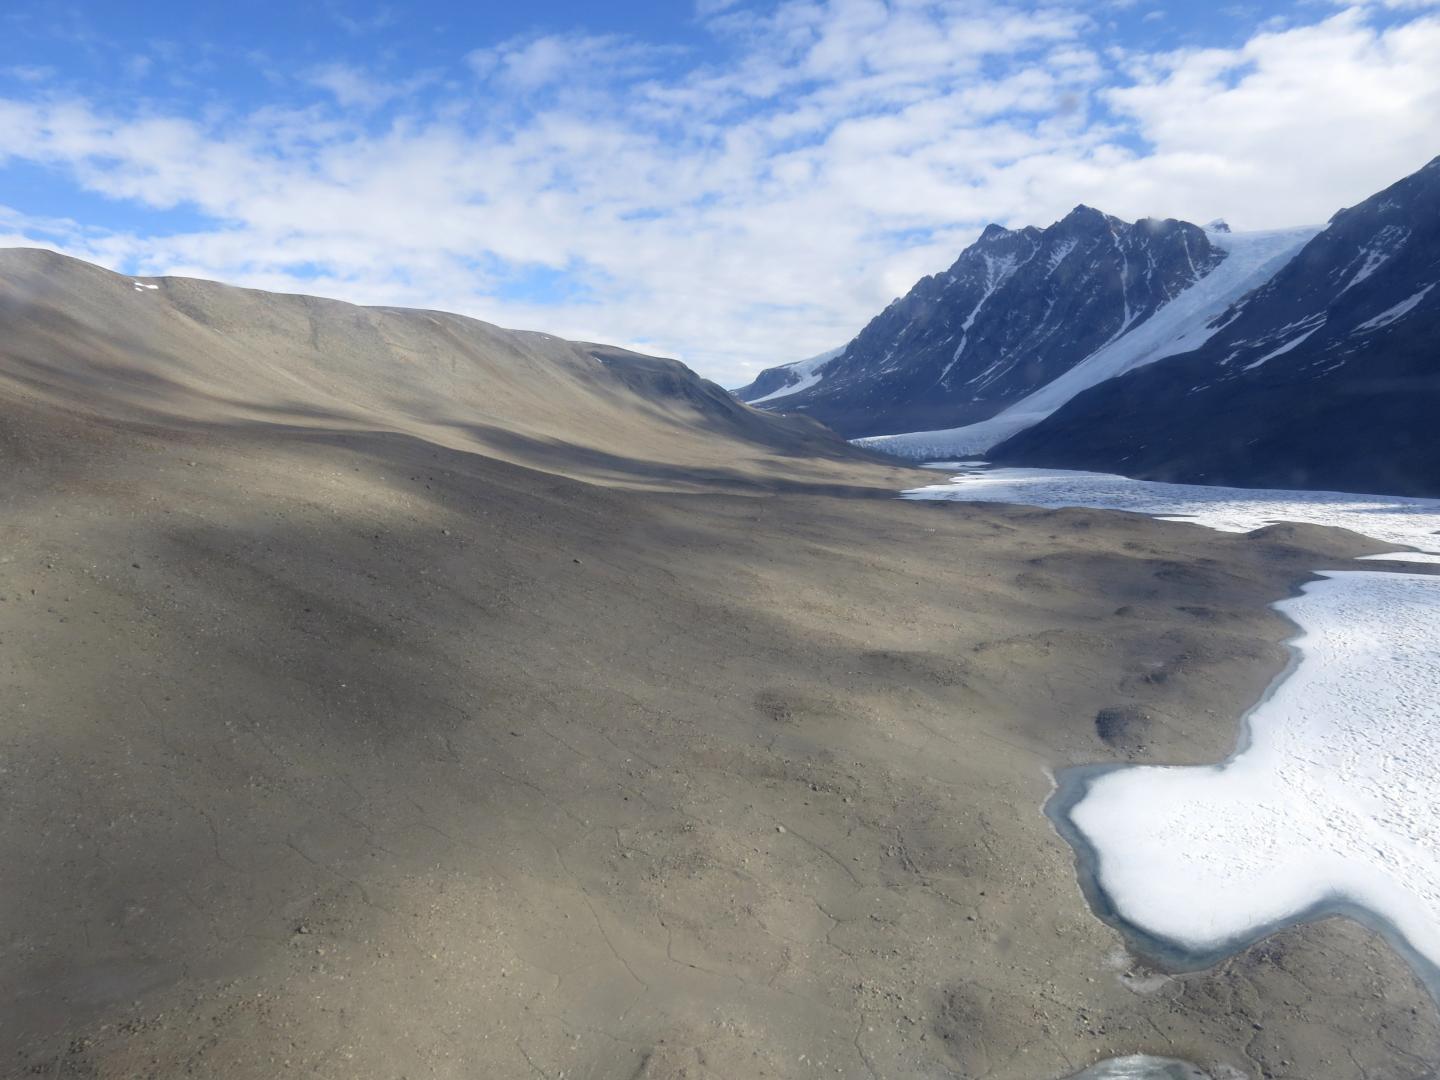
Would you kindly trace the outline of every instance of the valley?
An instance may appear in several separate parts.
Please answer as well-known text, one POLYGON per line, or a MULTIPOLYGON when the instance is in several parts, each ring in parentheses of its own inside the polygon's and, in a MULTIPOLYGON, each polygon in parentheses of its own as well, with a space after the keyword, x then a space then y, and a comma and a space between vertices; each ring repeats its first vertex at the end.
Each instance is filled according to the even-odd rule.
POLYGON ((1284 665, 1290 626, 1269 607, 1320 568, 1394 548, 1344 531, 1302 528, 1236 536, 1099 510, 933 505, 894 498, 934 476, 853 449, 816 426, 747 410, 678 365, 430 313, 360 308, 169 278, 144 283, 41 253, 4 253, 3 419, 5 556, 0 575, 7 701, 3 1009, 5 1058, 15 1075, 434 1076, 1068 1076, 1101 1061, 1147 1052, 1208 1070, 1321 1075, 1355 1059, 1373 1075, 1416 1076, 1440 1050, 1440 1019, 1423 986, 1378 935, 1345 919, 1289 928, 1201 973, 1160 972, 1088 909, 1069 850, 1042 813, 1058 769, 1100 761, 1202 765, 1228 753, 1240 718, 1284 665), (1136 718, 1133 738, 1102 721, 1116 710, 1136 718))
POLYGON ((0 1080, 1440 1080, 1440 93, 1440 0, 1166 4, 1133 0, 553 0, 517 5, 430 0, 184 5, 6 0, 0 27, 0 1080))
POLYGON ((1201 228, 1172 220, 1128 223, 1083 206, 1045 230, 989 227, 947 273, 923 279, 832 357, 809 360, 803 385, 775 367, 735 393, 769 410, 819 418, 865 447, 920 462, 982 457, 1007 465, 1117 473, 1149 480, 1228 486, 1355 491, 1420 496, 1440 495, 1440 460, 1430 419, 1439 400, 1434 368, 1440 311, 1440 163, 1440 157, 1317 227, 1235 234, 1223 221, 1201 228), (750 388, 772 387, 761 400, 750 388))

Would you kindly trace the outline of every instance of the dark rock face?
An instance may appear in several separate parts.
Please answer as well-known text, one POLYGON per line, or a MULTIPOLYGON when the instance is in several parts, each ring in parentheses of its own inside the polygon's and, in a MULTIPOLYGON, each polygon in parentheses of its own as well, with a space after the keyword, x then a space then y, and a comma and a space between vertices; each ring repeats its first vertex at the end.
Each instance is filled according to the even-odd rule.
POLYGON ((785 365, 765 369, 749 384, 734 391, 735 395, 743 401, 750 402, 770 395, 789 386, 795 385, 802 377, 795 369, 793 365, 785 365))
POLYGON ((1272 279, 1226 312, 1222 328, 1199 350, 1126 374, 1082 393, 1039 424, 995 448, 990 457, 999 462, 1119 472, 1144 478, 1248 486, 1311 488, 1440 496, 1440 164, 1440 159, 1350 209, 1343 210, 1272 279))
POLYGON ((757 403, 780 391, 792 386, 803 389, 822 378, 825 367, 843 352, 842 347, 797 362, 767 369, 761 372, 752 383, 733 391, 735 396, 748 403, 757 403))
MULTIPOLYGON (((987 418, 1072 367, 1101 346, 1142 321, 1221 262, 1225 255, 1198 226, 1174 220, 1127 223, 1082 205, 1050 228, 1010 230, 991 224, 946 272, 926 278, 880 313, 839 355, 819 367, 820 379, 798 391, 763 403, 761 407, 809 415, 849 437, 957 426, 987 418)), ((798 381, 791 367, 767 370, 738 396, 753 401, 798 381)))

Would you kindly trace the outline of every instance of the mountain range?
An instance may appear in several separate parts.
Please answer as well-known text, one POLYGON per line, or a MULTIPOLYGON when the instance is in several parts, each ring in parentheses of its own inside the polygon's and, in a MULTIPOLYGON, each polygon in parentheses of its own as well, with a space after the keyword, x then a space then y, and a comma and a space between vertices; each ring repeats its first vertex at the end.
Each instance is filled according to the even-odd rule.
POLYGON ((1203 227, 1175 220, 1125 222, 1082 206, 1045 230, 988 227, 945 274, 924 278, 836 353, 766 371, 736 394, 761 408, 806 414, 875 449, 922 460, 984 455, 995 462, 1116 471, 1147 478, 1233 484, 1340 488, 1411 494, 1440 493, 1440 446, 1428 424, 1440 383, 1440 289, 1440 159, 1330 220, 1328 226, 1238 234, 1219 221, 1203 227))
POLYGON ((1152 479, 1257 486, 1358 490, 1413 495, 1440 495, 1440 442, 1434 425, 1440 400, 1440 169, 1439 157, 1427 167, 1338 215, 1264 286, 1225 313, 1216 331, 1200 349, 1099 384, 991 451, 995 461, 1114 471, 1152 479))
POLYGON ((1186 222, 1147 220, 1129 224, 1082 205, 1051 227, 1011 230, 991 224, 945 273, 927 277, 872 320, 850 344, 828 359, 765 372, 737 394, 744 400, 805 413, 849 437, 986 419, 1070 367, 1075 356, 1092 353, 1148 318, 1224 262, 1224 252, 1208 232, 1186 222), (791 382, 783 397, 772 392, 784 380, 791 382))

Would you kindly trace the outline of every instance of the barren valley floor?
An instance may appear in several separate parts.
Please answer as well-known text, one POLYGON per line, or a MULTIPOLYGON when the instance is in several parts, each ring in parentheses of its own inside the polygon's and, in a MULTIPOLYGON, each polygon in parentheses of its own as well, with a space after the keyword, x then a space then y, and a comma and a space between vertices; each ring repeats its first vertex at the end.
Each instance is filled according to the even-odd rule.
POLYGON ((1170 978, 1135 961, 1082 897, 1071 852, 1041 813, 1057 768, 1094 761, 1213 763, 1231 752, 1240 718, 1284 664, 1291 626, 1269 607, 1319 569, 1386 548, 1348 533, 1300 526, 1238 536, 1113 512, 900 502, 894 494, 927 478, 727 404, 658 362, 596 361, 562 342, 397 313, 168 282, 154 295, 48 264, 23 273, 25 306, 0 342, 0 766, 5 794, 0 822, 0 1061, 9 1075, 73 1077, 631 1077, 1058 1078, 1110 1057, 1147 1053, 1254 1076, 1424 1078, 1440 1055, 1440 1017, 1412 974, 1378 937, 1343 919, 1288 929, 1209 971, 1170 978), (433 400, 324 366, 415 336, 413 368, 445 376, 433 400), (502 361, 463 354, 481 333, 502 361), (53 289, 69 323, 33 298, 53 289))

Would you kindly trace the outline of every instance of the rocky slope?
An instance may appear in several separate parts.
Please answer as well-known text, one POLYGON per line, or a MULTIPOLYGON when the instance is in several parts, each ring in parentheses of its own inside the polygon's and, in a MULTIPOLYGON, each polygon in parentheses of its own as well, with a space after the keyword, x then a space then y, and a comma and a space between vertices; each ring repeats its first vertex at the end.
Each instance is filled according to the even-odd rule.
POLYGON ((1227 251, 1200 227, 1176 220, 1125 222, 1082 205, 1051 227, 1010 230, 993 224, 944 273, 925 278, 879 315, 838 355, 799 377, 793 368, 769 369, 737 395, 777 411, 804 413, 851 437, 949 427, 985 419, 1058 377, 1091 354, 1140 327, 1160 309, 1222 265, 1227 251))
POLYGON ((1440 440, 1433 422, 1440 404, 1440 158, 1335 218, 1263 287, 1233 306, 1201 349, 1122 376, 1082 393, 1047 418, 996 447, 990 457, 1001 462, 1120 472, 1146 478, 1256 486, 1324 488, 1420 495, 1440 495, 1440 440))
POLYGON ((844 352, 844 346, 796 362, 766 369, 751 383, 734 391, 735 396, 753 405, 797 393, 820 381, 823 367, 844 352))

